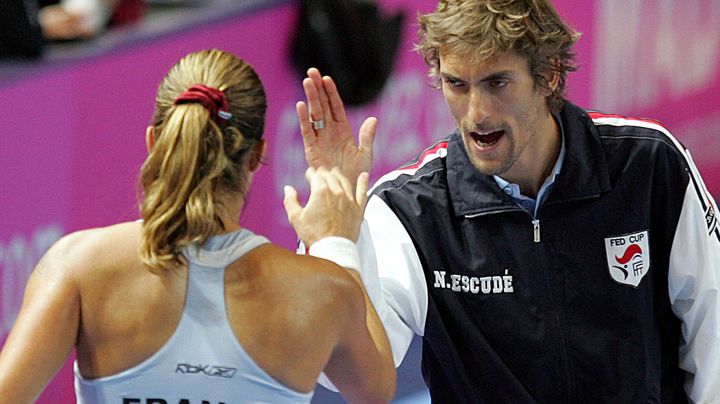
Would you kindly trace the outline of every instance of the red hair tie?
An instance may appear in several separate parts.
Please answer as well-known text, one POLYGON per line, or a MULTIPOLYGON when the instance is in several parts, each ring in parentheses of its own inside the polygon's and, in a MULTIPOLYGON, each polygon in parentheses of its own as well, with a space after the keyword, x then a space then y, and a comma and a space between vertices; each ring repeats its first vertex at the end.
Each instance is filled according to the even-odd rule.
POLYGON ((178 96, 174 102, 174 105, 178 105, 188 103, 199 103, 207 108, 212 118, 219 117, 220 119, 227 120, 233 116, 228 111, 228 101, 225 93, 217 89, 203 85, 197 84, 192 86, 187 90, 178 96))

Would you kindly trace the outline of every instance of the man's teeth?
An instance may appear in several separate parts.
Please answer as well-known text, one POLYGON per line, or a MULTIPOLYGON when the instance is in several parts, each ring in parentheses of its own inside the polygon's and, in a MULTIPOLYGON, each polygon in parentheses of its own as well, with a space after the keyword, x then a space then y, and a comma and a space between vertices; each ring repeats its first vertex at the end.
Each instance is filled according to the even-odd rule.
POLYGON ((490 146, 494 144, 503 136, 504 132, 503 130, 494 130, 496 131, 478 132, 473 132, 474 138, 477 143, 481 146, 490 146))

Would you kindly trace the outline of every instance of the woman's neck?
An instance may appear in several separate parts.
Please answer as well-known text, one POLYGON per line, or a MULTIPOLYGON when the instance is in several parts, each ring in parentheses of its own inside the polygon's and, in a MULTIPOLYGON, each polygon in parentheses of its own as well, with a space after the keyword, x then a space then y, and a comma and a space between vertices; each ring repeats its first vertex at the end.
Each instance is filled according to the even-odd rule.
POLYGON ((224 198, 221 203, 218 203, 217 210, 223 225, 223 233, 228 233, 239 229, 243 227, 238 223, 244 206, 244 197, 238 195, 232 197, 224 198))

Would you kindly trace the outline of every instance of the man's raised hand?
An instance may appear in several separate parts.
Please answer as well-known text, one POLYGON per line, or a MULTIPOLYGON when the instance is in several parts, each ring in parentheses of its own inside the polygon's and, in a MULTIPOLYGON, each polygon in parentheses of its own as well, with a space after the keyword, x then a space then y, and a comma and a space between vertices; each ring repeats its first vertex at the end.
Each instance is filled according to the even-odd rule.
POLYGON ((285 187, 284 205, 289 221, 294 228, 298 236, 308 248, 317 241, 323 238, 331 236, 344 237, 354 242, 358 239, 366 201, 369 176, 364 172, 358 176, 354 185, 336 168, 329 170, 322 168, 315 169, 311 167, 306 172, 306 178, 310 184, 311 193, 305 208, 300 205, 296 190, 290 186, 285 187))

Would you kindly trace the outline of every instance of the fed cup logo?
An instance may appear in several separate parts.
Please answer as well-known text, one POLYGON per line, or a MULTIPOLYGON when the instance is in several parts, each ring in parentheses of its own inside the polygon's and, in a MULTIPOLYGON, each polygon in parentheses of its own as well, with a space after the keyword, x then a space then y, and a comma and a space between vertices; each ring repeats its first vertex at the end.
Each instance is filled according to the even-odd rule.
POLYGON ((648 236, 648 230, 621 236, 616 236, 605 238, 606 255, 608 264, 609 273, 616 282, 637 288, 643 278, 650 269, 650 258, 648 236))

